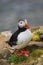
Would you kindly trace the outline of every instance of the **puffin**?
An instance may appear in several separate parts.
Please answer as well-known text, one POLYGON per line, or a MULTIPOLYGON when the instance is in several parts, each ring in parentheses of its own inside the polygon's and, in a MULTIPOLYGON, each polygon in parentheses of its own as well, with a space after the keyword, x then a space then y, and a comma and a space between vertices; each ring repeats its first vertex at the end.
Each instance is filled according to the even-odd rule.
POLYGON ((27 45, 28 47, 29 42, 32 38, 32 34, 30 30, 30 25, 27 21, 27 19, 19 19, 18 22, 17 27, 18 25, 18 27, 17 31, 13 33, 8 42, 7 40, 7 42, 12 48, 13 49, 22 49, 23 51, 23 47, 24 49, 27 45))

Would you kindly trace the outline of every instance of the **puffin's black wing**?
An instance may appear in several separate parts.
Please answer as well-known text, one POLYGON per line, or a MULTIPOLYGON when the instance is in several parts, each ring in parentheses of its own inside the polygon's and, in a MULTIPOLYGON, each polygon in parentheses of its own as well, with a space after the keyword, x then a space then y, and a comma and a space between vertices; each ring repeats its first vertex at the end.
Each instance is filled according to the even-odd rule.
POLYGON ((20 32, 22 32, 26 30, 26 28, 20 28, 14 33, 13 33, 11 37, 7 43, 11 46, 16 45, 17 45, 16 42, 17 42, 17 38, 20 32))
POLYGON ((13 33, 11 37, 7 43, 11 46, 16 45, 17 39, 17 37, 20 32, 18 29, 15 33, 13 33))

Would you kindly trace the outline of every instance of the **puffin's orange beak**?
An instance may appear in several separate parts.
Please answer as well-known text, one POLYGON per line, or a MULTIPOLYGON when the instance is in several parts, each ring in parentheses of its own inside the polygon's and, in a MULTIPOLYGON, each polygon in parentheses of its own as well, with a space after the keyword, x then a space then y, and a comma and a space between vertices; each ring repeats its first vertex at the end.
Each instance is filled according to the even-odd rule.
POLYGON ((28 30, 30 27, 30 25, 28 23, 26 19, 25 20, 25 26, 28 30))
POLYGON ((26 29, 27 28, 30 28, 30 25, 29 24, 25 24, 26 29))

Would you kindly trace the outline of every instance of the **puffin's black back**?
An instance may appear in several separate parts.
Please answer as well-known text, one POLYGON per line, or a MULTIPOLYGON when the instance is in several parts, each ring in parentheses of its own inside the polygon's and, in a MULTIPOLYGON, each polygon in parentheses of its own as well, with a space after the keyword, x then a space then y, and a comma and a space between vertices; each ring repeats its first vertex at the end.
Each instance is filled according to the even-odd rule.
POLYGON ((19 28, 18 26, 18 30, 14 33, 12 35, 9 41, 8 42, 8 43, 10 46, 17 45, 16 42, 17 42, 17 38, 19 34, 20 33, 26 30, 26 28, 22 27, 24 28, 19 28))

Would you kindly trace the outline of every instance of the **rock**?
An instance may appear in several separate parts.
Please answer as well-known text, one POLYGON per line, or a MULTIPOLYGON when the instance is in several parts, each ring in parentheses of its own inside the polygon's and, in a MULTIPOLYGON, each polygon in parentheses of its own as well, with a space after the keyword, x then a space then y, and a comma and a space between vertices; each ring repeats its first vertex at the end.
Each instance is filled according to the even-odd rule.
POLYGON ((43 55, 41 55, 41 58, 43 58, 43 55))
POLYGON ((41 56, 34 59, 30 61, 28 65, 43 65, 43 55, 41 55, 41 56))
POLYGON ((4 48, 9 47, 9 45, 5 42, 10 39, 8 38, 10 37, 6 37, 2 35, 0 35, 0 50, 4 48))
POLYGON ((34 26, 36 27, 32 27, 31 30, 32 32, 40 29, 40 26, 34 26))
POLYGON ((43 34, 39 36, 41 37, 39 38, 43 38, 43 34))
POLYGON ((5 49, 9 50, 12 54, 13 52, 14 51, 10 49, 13 49, 9 46, 11 45, 9 45, 5 42, 8 41, 10 37, 7 36, 7 37, 1 34, 0 35, 0 53, 4 50, 5 52, 5 49))
POLYGON ((11 52, 7 49, 2 49, 0 52, 1 58, 5 58, 6 59, 10 56, 11 52))
POLYGON ((40 57, 37 59, 38 61, 37 65, 43 65, 43 59, 40 57))
POLYGON ((0 33, 2 34, 1 35, 8 37, 11 37, 12 33, 11 31, 4 31, 0 33))
POLYGON ((11 63, 11 65, 14 65, 14 63, 11 63))
POLYGON ((40 29, 43 30, 43 26, 40 26, 40 29))
POLYGON ((3 57, 0 53, 0 59, 4 58, 3 57))
POLYGON ((42 41, 43 43, 43 34, 38 36, 40 37, 40 41, 42 41))
POLYGON ((43 30, 43 26, 34 26, 36 27, 32 27, 31 30, 32 32, 40 29, 41 30, 43 30))
POLYGON ((0 65, 10 65, 10 63, 5 59, 1 59, 0 61, 0 65))
POLYGON ((40 47, 43 47, 43 42, 39 41, 29 41, 31 42, 27 45, 29 46, 36 45, 40 47))
POLYGON ((33 60, 29 62, 28 65, 33 65, 34 64, 34 60, 33 60))
POLYGON ((43 61, 42 58, 36 58, 38 59, 34 59, 29 62, 28 65, 43 65, 43 61))

